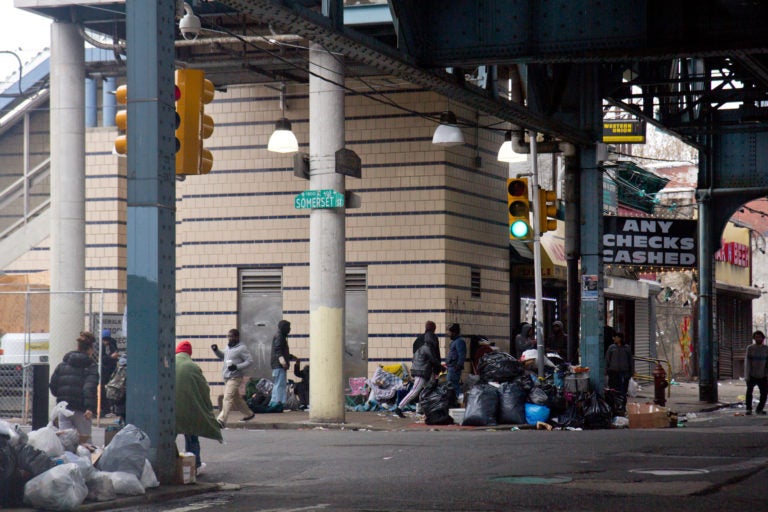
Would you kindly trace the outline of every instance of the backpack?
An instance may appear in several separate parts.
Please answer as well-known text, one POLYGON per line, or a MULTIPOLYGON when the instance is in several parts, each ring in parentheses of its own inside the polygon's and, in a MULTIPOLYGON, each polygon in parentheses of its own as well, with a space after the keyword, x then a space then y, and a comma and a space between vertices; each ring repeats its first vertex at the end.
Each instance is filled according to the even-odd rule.
POLYGON ((106 385, 105 390, 106 397, 110 400, 115 401, 120 401, 125 398, 126 390, 126 365, 118 365, 112 375, 109 381, 106 385))

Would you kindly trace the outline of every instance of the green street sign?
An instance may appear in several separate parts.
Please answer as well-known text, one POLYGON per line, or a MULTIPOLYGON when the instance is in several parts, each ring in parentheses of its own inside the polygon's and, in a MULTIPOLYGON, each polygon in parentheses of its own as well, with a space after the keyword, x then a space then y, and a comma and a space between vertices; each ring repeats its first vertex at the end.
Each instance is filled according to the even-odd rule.
POLYGON ((323 189, 321 190, 307 190, 296 196, 294 204, 295 209, 333 208, 345 207, 344 194, 331 189, 323 189))

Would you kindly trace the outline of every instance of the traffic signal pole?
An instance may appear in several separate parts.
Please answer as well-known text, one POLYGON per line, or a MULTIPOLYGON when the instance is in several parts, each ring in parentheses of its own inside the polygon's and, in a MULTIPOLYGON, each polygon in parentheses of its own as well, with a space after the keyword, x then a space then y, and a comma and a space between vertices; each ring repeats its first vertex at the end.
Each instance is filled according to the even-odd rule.
POLYGON ((541 210, 539 196, 541 192, 538 183, 538 160, 536 132, 530 131, 531 174, 532 202, 534 206, 532 210, 533 244, 534 266, 535 312, 534 320, 537 344, 537 367, 539 380, 544 378, 544 368, 545 348, 543 326, 543 304, 542 275, 540 234, 540 216, 545 215, 541 210))

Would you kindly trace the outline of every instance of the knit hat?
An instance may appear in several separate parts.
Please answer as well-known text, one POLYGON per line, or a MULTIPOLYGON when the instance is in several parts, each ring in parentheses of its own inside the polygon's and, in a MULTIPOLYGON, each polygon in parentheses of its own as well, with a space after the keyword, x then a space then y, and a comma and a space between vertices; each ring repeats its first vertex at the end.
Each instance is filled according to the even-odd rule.
POLYGON ((181 353, 183 352, 189 354, 191 357, 192 353, 192 346, 190 342, 186 340, 185 340, 177 344, 176 350, 176 354, 181 353))
POLYGON ((102 338, 110 338, 111 336, 111 330, 109 329, 103 329, 101 334, 102 336, 102 338))
POLYGON ((453 323, 448 329, 448 331, 454 333, 459 334, 460 332, 460 325, 457 323, 453 323))

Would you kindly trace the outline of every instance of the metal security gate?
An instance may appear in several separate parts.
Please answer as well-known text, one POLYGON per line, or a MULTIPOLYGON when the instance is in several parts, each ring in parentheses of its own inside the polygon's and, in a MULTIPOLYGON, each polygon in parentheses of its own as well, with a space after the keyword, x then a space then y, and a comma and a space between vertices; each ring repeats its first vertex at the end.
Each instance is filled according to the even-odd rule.
POLYGON ((270 360, 272 339, 276 332, 278 323, 282 318, 282 271, 278 269, 241 269, 239 273, 239 305, 238 309, 241 340, 250 350, 254 360, 251 376, 256 379, 261 378, 271 379, 271 371, 270 360))
MULTIPOLYGON (((50 326, 49 308, 52 291, 39 290, 0 291, 0 374, 0 418, 23 424, 31 423, 32 406, 35 399, 33 381, 34 367, 42 365, 49 366, 49 375, 60 361, 49 361, 49 333, 52 329, 61 331, 62 326, 50 326)), ((85 312, 82 322, 82 329, 92 332, 99 341, 102 326, 103 306, 103 289, 71 292, 55 292, 82 295, 85 312)), ((76 340, 72 339, 64 351, 77 350, 76 340)), ((99 354, 98 346, 94 357, 98 363, 99 354)))
POLYGON ((347 269, 346 275, 345 294, 345 342, 343 361, 343 381, 345 388, 351 377, 368 377, 368 313, 367 290, 367 274, 366 269, 360 268, 347 269))

